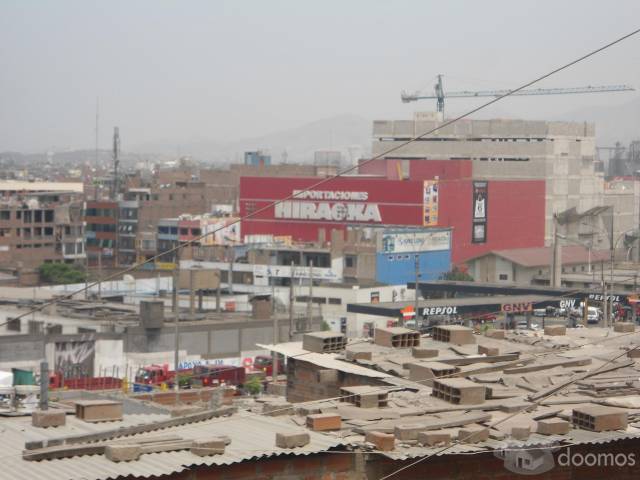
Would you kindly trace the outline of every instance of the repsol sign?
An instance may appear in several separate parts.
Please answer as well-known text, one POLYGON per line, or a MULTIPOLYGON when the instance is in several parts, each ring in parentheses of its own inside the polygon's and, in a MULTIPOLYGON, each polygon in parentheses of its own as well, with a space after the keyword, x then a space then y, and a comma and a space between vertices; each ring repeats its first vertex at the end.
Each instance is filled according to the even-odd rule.
POLYGON ((422 316, 424 317, 432 315, 450 315, 457 314, 457 306, 438 306, 436 307, 425 307, 422 311, 422 316))
MULTIPOLYGON (((622 301, 621 296, 617 295, 606 295, 606 300, 609 302, 620 302, 622 301)), ((588 298, 591 300, 598 301, 603 301, 603 297, 604 298, 602 294, 589 294, 588 298)))
POLYGON ((364 222, 382 223, 382 219, 378 204, 370 203, 352 203, 340 202, 336 203, 324 202, 290 201, 284 201, 276 205, 274 214, 275 218, 289 219, 312 220, 364 222))

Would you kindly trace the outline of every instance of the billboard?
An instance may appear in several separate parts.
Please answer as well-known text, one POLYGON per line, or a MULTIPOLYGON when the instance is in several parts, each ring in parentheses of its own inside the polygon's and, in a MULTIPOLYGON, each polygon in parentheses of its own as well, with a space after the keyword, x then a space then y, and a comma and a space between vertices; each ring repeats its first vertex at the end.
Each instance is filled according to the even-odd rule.
POLYGON ((202 234, 206 235, 201 240, 201 245, 222 245, 237 244, 242 242, 239 219, 235 217, 212 217, 201 219, 202 234))
POLYGON ((473 181, 473 188, 472 233, 472 243, 486 243, 487 239, 487 219, 488 197, 488 182, 484 181, 473 181))
POLYGON ((423 226, 438 226, 438 207, 439 203, 438 184, 438 180, 429 180, 423 182, 423 226))
POLYGON ((291 237, 293 241, 313 241, 318 239, 320 229, 325 229, 325 238, 329 238, 332 229, 344 230, 350 225, 373 226, 382 224, 404 226, 423 226, 423 181, 411 181, 389 180, 381 178, 339 177, 318 186, 318 178, 292 177, 288 178, 274 177, 240 177, 240 216, 252 215, 242 221, 242 235, 257 235, 266 234, 291 237), (273 206, 272 201, 286 199, 273 206))
POLYGON ((417 232, 388 233, 382 234, 382 253, 400 253, 449 250, 450 246, 450 231, 417 232))

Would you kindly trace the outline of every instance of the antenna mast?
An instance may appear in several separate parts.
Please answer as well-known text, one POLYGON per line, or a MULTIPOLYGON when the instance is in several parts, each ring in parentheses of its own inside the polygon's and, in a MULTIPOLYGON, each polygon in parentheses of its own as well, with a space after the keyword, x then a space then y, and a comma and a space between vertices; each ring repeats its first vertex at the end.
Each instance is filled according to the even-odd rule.
POLYGON ((119 160, 120 140, 119 135, 119 128, 114 126, 113 145, 113 151, 114 173, 113 181, 112 185, 112 200, 117 200, 117 196, 119 191, 119 160))

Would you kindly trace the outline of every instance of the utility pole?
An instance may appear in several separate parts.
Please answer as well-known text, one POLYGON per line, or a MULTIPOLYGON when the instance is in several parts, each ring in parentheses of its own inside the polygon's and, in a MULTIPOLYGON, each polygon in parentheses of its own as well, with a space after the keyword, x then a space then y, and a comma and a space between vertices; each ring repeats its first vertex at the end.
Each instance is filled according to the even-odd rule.
POLYGON ((290 282, 289 291, 289 338, 290 342, 293 338, 294 332, 294 316, 293 312, 294 298, 294 262, 291 260, 290 282))
MULTIPOLYGON (((419 296, 420 298, 419 289, 419 280, 420 276, 419 271, 419 256, 416 252, 415 257, 415 290, 414 309, 414 313, 415 325, 416 329, 419 329, 419 321, 420 317, 419 312, 419 296)), ((400 322, 400 326, 402 326, 404 322, 404 318, 401 318, 400 322)))
POLYGON ((119 164, 120 162, 119 157, 120 143, 119 132, 119 128, 114 126, 113 145, 113 159, 114 175, 112 187, 112 193, 111 198, 113 201, 117 201, 117 196, 119 192, 119 164))
POLYGON ((99 247, 98 252, 98 300, 101 300, 101 294, 102 272, 102 247, 99 247))
POLYGON ((189 288, 190 314, 192 320, 195 313, 195 302, 194 279, 194 269, 192 268, 190 269, 189 270, 189 288))
POLYGON ((96 97, 96 107, 95 130, 95 164, 96 168, 98 167, 99 157, 99 97, 96 97))
MULTIPOLYGON (((613 210, 612 210, 610 239, 610 279, 609 288, 610 292, 614 292, 614 278, 613 280, 614 272, 615 250, 616 245, 614 243, 614 221, 613 210)), ((607 316, 610 320, 611 325, 613 326, 613 304, 613 295, 610 302, 607 302, 607 304, 609 311, 607 316)))
POLYGON ((561 247, 559 240, 558 225, 557 217, 554 213, 553 220, 553 231, 552 266, 550 274, 550 285, 553 287, 561 287, 561 274, 562 270, 561 247))
POLYGON ((176 392, 176 404, 178 404, 179 388, 179 378, 178 374, 179 366, 179 301, 178 288, 180 268, 180 257, 179 252, 179 248, 176 252, 175 265, 173 273, 173 310, 175 326, 175 345, 174 360, 175 380, 174 388, 176 392))
POLYGON ((305 331, 311 331, 313 310, 312 311, 313 299, 313 260, 310 261, 309 280, 309 296, 307 306, 307 320, 305 323, 305 331))
POLYGON ((234 257, 234 253, 231 247, 227 247, 227 251, 229 252, 229 261, 228 282, 228 286, 229 294, 233 296, 233 269, 234 257))
MULTIPOLYGON (((273 276, 269 275, 269 278, 271 282, 272 291, 271 302, 271 312, 273 320, 273 344, 275 345, 279 343, 279 328, 278 321, 276 313, 275 304, 275 287, 274 282, 275 280, 273 276)), ((272 381, 276 383, 278 376, 278 353, 272 350, 272 381)))
POLYGON ((40 410, 44 411, 48 410, 48 398, 49 380, 49 376, 48 365, 47 361, 43 361, 40 365, 40 395, 39 404, 40 410))
POLYGON ((607 297, 606 284, 604 270, 604 260, 601 263, 601 271, 602 289, 602 293, 603 301, 602 299, 603 313, 603 325, 606 329, 608 322, 607 297))
MULTIPOLYGON (((637 310, 638 304, 636 303, 632 303, 632 320, 635 325, 637 322, 637 310)), ((633 290, 635 295, 637 295, 638 287, 638 276, 637 272, 634 276, 634 286, 633 290)))

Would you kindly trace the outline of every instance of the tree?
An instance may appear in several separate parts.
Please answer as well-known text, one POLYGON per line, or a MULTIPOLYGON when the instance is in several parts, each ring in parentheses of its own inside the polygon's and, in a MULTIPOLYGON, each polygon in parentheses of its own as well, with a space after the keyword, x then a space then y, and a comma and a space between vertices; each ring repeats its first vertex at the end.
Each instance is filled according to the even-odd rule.
POLYGON ((245 384, 245 389, 252 395, 258 395, 262 390, 262 384, 260 380, 257 376, 253 375, 245 384))
POLYGON ((40 280, 46 283, 61 284, 80 283, 85 281, 85 273, 78 266, 61 263, 43 263, 39 268, 40 280))
POLYGON ((467 269, 463 267, 454 266, 451 271, 445 273, 440 276, 440 280, 459 281, 474 281, 474 278, 469 274, 467 269))

